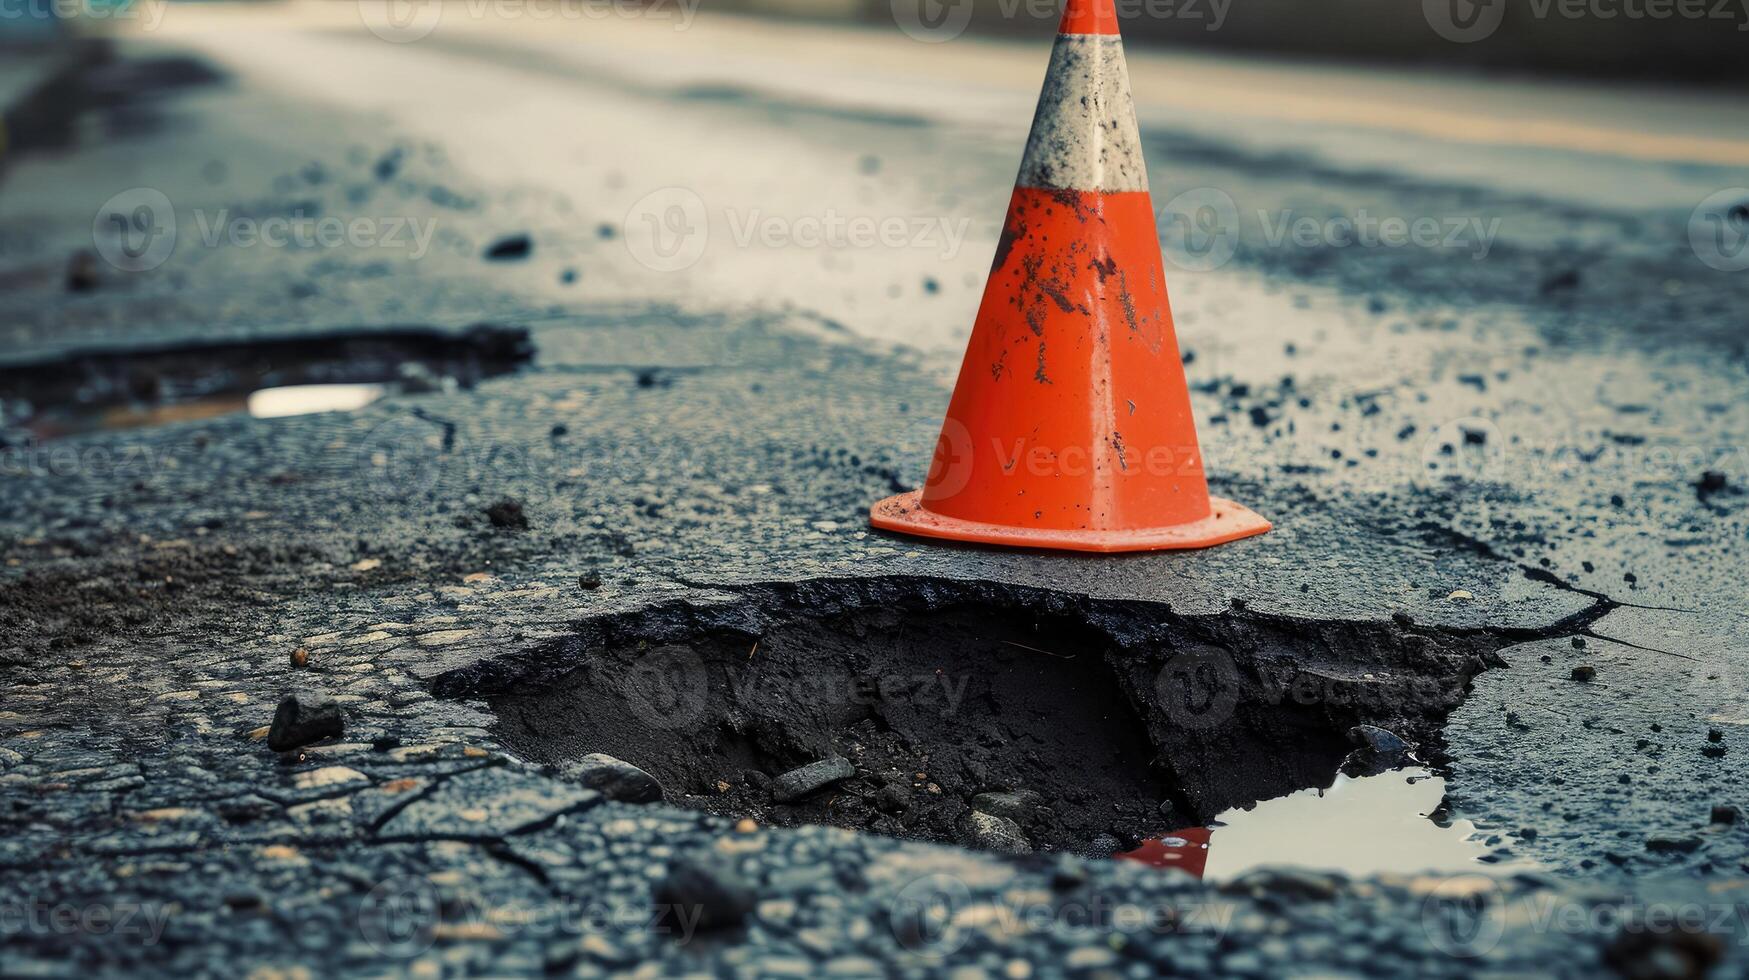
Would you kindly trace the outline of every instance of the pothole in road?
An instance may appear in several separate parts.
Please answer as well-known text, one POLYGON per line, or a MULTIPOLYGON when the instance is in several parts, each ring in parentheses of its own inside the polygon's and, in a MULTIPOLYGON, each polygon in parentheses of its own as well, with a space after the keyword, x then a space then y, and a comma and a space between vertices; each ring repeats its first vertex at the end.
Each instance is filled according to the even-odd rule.
POLYGON ((0 367, 0 427, 41 441, 92 431, 137 428, 246 412, 261 418, 360 409, 388 392, 418 393, 467 387, 527 364, 535 352, 526 329, 481 325, 458 332, 420 327, 359 331, 156 348, 81 351, 58 359, 0 367))
POLYGON ((638 765, 661 780, 672 803, 776 824, 819 823, 978 847, 1112 853, 1180 828, 1206 825, 1223 811, 1326 785, 1350 751, 1349 728, 1371 724, 1424 744, 1422 756, 1435 755, 1438 726, 1500 647, 1526 637, 1419 627, 1398 622, 1306 621, 1252 614, 1180 615, 1159 604, 1108 601, 994 584, 908 579, 817 580, 748 590, 729 601, 676 604, 582 623, 576 636, 440 679, 439 694, 489 698, 505 745, 527 759, 560 766, 599 751, 638 765))

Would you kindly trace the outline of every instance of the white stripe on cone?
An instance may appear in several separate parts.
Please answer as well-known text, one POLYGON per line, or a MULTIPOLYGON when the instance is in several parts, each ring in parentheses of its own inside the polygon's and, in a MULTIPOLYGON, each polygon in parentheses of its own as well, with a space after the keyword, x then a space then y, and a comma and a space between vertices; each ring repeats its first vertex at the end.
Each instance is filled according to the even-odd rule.
POLYGON ((1062 34, 1056 40, 1017 182, 1022 187, 1106 192, 1147 191, 1148 184, 1120 36, 1062 34))

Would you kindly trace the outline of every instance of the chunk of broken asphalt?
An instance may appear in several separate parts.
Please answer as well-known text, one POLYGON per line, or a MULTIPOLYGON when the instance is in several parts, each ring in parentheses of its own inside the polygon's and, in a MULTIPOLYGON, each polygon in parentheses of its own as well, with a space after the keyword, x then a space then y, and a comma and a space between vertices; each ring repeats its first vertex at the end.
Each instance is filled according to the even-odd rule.
POLYGON ((292 694, 286 696, 277 707, 267 738, 268 747, 275 751, 286 751, 308 745, 326 738, 337 737, 343 733, 344 720, 338 703, 326 696, 313 694, 292 694))
POLYGON ((993 791, 976 794, 970 802, 974 810, 1016 821, 1022 820, 1031 815, 1037 807, 1043 804, 1042 797, 1034 791, 1021 789, 1014 791, 993 791))
POLYGON ((773 799, 780 803, 789 803, 807 796, 837 782, 853 777, 856 771, 849 761, 840 757, 831 757, 817 761, 782 774, 773 780, 771 790, 773 799))
POLYGON ((959 828, 966 844, 979 849, 1005 853, 1028 853, 1033 849, 1014 820, 972 809, 961 819, 959 828))
POLYGON ((610 800, 629 803, 642 803, 657 802, 664 799, 664 791, 659 781, 651 774, 627 762, 603 753, 592 753, 572 762, 566 763, 559 767, 559 773, 562 778, 597 791, 610 800))
POLYGON ((1582 665, 1572 668, 1571 677, 1576 682, 1587 683, 1595 679, 1596 675, 1596 669, 1590 665, 1582 665))
POLYGON ((1359 725, 1350 728, 1346 733, 1348 741, 1357 747, 1344 762, 1343 770, 1351 775, 1367 775, 1379 773, 1402 766, 1414 746, 1390 731, 1370 725, 1359 725))
POLYGON ((484 513, 493 527, 506 530, 528 530, 529 523, 522 503, 518 499, 506 497, 495 502, 486 508, 484 513))
POLYGON ((485 256, 489 261, 513 261, 527 258, 532 253, 532 239, 526 234, 517 234, 500 238, 487 248, 485 256))
POLYGON ((708 931, 739 927, 753 909, 756 898, 754 890, 727 859, 709 855, 699 855, 679 859, 652 889, 652 900, 657 910, 671 910, 680 915, 677 922, 696 916, 696 929, 708 931))

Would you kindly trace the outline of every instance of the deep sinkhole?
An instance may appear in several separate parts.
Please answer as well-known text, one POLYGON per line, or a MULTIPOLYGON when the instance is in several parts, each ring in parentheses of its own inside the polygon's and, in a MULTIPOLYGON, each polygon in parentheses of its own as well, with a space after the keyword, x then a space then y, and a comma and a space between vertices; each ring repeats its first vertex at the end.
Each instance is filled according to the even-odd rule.
POLYGON ((822 823, 901 837, 995 847, 973 813, 995 810, 1018 826, 1028 849, 1088 852, 1208 821, 1223 810, 1330 783, 1350 750, 1349 729, 1362 724, 1387 728, 1437 754, 1437 728, 1507 639, 1482 631, 1440 630, 1402 622, 1310 621, 1236 611, 1184 616, 1159 603, 1109 601, 988 583, 907 578, 814 581, 739 589, 731 599, 684 601, 579 623, 575 634, 439 678, 440 695, 487 698, 498 717, 497 733, 512 753, 555 766, 600 751, 655 774, 675 804, 777 824, 822 823), (855 773, 796 800, 778 800, 773 780, 796 768, 830 757, 848 760, 855 773))

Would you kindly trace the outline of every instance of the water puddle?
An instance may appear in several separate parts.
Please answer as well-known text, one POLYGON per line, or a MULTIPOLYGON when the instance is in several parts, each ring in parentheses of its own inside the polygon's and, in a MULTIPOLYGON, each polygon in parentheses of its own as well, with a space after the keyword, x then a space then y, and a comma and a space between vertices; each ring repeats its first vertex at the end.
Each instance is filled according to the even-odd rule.
POLYGON ((1529 861, 1485 863, 1489 848, 1472 821, 1437 822, 1429 817, 1438 810, 1445 791, 1444 779, 1424 768, 1414 767, 1356 779, 1340 774, 1328 789, 1307 788, 1245 809, 1226 810, 1208 827, 1191 827, 1144 841, 1139 848, 1113 856, 1158 867, 1175 868, 1212 881, 1231 880, 1260 867, 1291 867, 1361 876, 1389 873, 1447 873, 1525 869, 1529 861))
POLYGON ((388 389, 383 384, 315 384, 262 389, 247 395, 246 408, 250 415, 257 418, 278 418, 326 412, 348 412, 364 408, 385 395, 388 389))

